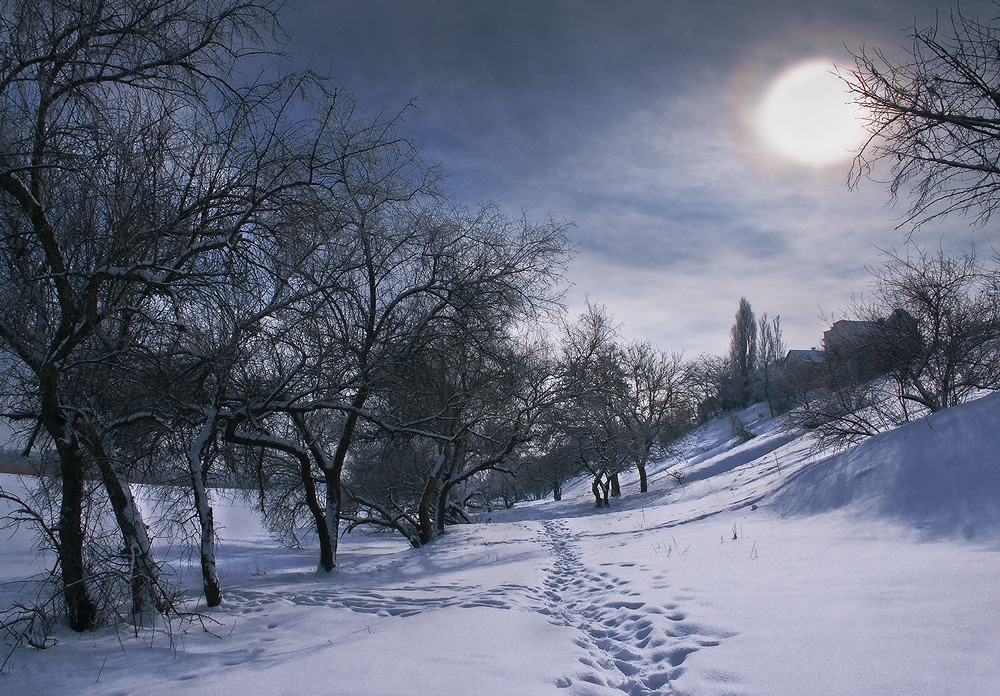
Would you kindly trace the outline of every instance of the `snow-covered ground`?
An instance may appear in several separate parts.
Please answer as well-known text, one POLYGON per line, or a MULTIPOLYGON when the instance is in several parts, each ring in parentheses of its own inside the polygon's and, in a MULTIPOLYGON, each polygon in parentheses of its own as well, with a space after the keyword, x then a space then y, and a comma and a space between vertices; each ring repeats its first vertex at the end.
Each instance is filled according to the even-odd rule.
MULTIPOLYGON (((218 563, 227 600, 209 619, 131 638, 108 631, 79 635, 60 628, 57 644, 45 650, 18 648, 0 679, 0 694, 47 694, 456 694, 658 694, 721 695, 930 694, 990 695, 1000 693, 1000 394, 904 426, 837 455, 815 453, 808 438, 789 435, 758 408, 739 414, 755 437, 741 444, 727 420, 707 425, 684 440, 684 457, 654 467, 650 492, 641 496, 630 478, 609 511, 593 508, 587 481, 569 487, 564 502, 541 501, 485 516, 480 524, 457 527, 428 547, 412 550, 399 538, 346 536, 336 574, 317 576, 315 550, 291 551, 274 545, 243 506, 218 499, 217 516, 223 523, 218 563)), ((36 563, 24 532, 1 543, 0 581, 24 577, 36 563)), ((196 588, 198 579, 193 565, 184 576, 196 588)))

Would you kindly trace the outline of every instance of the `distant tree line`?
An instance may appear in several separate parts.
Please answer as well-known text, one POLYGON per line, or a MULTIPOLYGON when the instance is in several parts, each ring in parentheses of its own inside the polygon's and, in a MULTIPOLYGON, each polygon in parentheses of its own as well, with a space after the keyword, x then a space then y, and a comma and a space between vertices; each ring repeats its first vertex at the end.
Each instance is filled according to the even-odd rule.
POLYGON ((869 269, 871 281, 867 290, 846 308, 844 319, 834 322, 825 334, 822 349, 786 351, 781 337, 780 318, 757 320, 747 299, 741 299, 731 331, 729 359, 702 358, 701 375, 715 387, 700 404, 700 418, 714 417, 757 403, 767 403, 773 416, 791 411, 791 424, 812 429, 824 444, 847 446, 911 419, 952 406, 1000 388, 1000 268, 980 260, 974 250, 951 255, 940 251, 933 253, 911 244, 904 255, 887 253, 883 264, 869 269))
POLYGON ((608 505, 609 497, 620 494, 619 474, 635 467, 639 477, 640 493, 648 490, 647 464, 663 458, 669 445, 693 425, 696 409, 689 365, 677 354, 666 354, 647 342, 621 340, 609 314, 601 307, 589 306, 586 312, 564 326, 559 340, 553 377, 560 397, 540 424, 539 449, 526 463, 526 478, 535 482, 537 491, 553 494, 558 501, 564 481, 583 473, 590 476, 597 506, 608 505))

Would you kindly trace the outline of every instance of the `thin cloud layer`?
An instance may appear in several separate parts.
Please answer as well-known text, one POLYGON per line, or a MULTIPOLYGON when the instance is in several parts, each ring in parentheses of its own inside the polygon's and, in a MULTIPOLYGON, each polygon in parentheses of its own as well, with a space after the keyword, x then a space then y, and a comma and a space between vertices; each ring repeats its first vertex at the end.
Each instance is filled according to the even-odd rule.
MULTIPOLYGON (((406 112, 405 129, 449 175, 448 188, 463 200, 495 201, 510 213, 573 221, 579 253, 569 275, 571 309, 588 300, 606 305, 630 337, 652 340, 665 350, 723 354, 739 297, 746 296, 759 314, 779 315, 790 348, 818 345, 824 325, 867 281, 866 265, 878 264, 879 250, 905 245, 909 229, 896 229, 901 211, 887 207, 885 189, 870 181, 852 193, 846 186, 849 163, 821 169, 798 166, 763 147, 749 119, 769 80, 793 63, 823 55, 849 67, 849 48, 874 44, 895 55, 905 43, 905 29, 947 17, 953 6, 934 2, 777 2, 742 5, 716 0, 694 4, 639 1, 620 6, 575 0, 472 3, 461 0, 357 2, 304 0, 284 16, 294 56, 353 88, 369 110, 398 110, 416 98, 416 108, 406 112)), ((954 219, 919 230, 914 241, 963 249, 973 238, 981 251, 997 243, 994 229, 970 230, 964 220, 954 219)), ((990 16, 999 11, 985 0, 961 3, 963 12, 990 16)))

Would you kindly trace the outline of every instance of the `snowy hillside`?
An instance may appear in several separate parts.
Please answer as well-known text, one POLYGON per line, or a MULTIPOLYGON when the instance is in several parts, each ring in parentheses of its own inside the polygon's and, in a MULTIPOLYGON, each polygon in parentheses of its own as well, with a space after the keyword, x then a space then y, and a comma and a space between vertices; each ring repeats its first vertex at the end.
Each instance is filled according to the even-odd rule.
MULTIPOLYGON (((807 436, 788 432, 759 407, 708 425, 685 438, 682 455, 651 468, 651 492, 641 495, 628 477, 610 510, 595 510, 586 480, 568 487, 563 502, 541 501, 485 516, 480 524, 457 527, 428 547, 413 550, 401 538, 346 536, 339 571, 327 577, 315 574, 316 552, 276 548, 244 507, 218 499, 216 512, 223 526, 218 562, 227 600, 204 620, 133 638, 108 632, 79 636, 60 629, 57 644, 43 651, 17 649, 0 679, 0 693, 30 696, 54 693, 91 694, 542 694, 561 695, 660 694, 776 696, 838 694, 996 694, 1000 673, 1000 394, 904 426, 840 454, 818 453, 807 436)), ((0 580, 12 582, 39 566, 23 532, 3 542, 0 580)), ((22 586, 5 584, 0 600, 9 603, 22 586)), ((191 564, 183 577, 196 589, 199 575, 191 564)))

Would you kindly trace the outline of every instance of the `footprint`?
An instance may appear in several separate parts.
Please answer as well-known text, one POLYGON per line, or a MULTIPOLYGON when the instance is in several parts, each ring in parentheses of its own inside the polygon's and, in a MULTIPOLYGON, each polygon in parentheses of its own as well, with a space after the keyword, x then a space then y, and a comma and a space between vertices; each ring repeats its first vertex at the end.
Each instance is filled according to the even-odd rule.
POLYGON ((648 676, 645 680, 645 686, 650 689, 655 691, 660 689, 671 681, 671 672, 667 671, 668 672, 657 672, 648 676))
POLYGON ((638 666, 626 661, 616 660, 615 665, 622 674, 628 677, 634 676, 641 670, 638 666))
POLYGON ((600 686, 606 686, 606 682, 599 674, 595 673, 586 673, 579 675, 579 680, 600 686))
POLYGON ((615 654, 615 658, 619 660, 632 662, 633 661, 639 660, 640 656, 626 647, 621 649, 615 654))
POLYGON ((697 648, 689 647, 680 647, 673 650, 668 653, 668 660, 671 665, 676 667, 682 664, 689 655, 697 651, 697 648))

